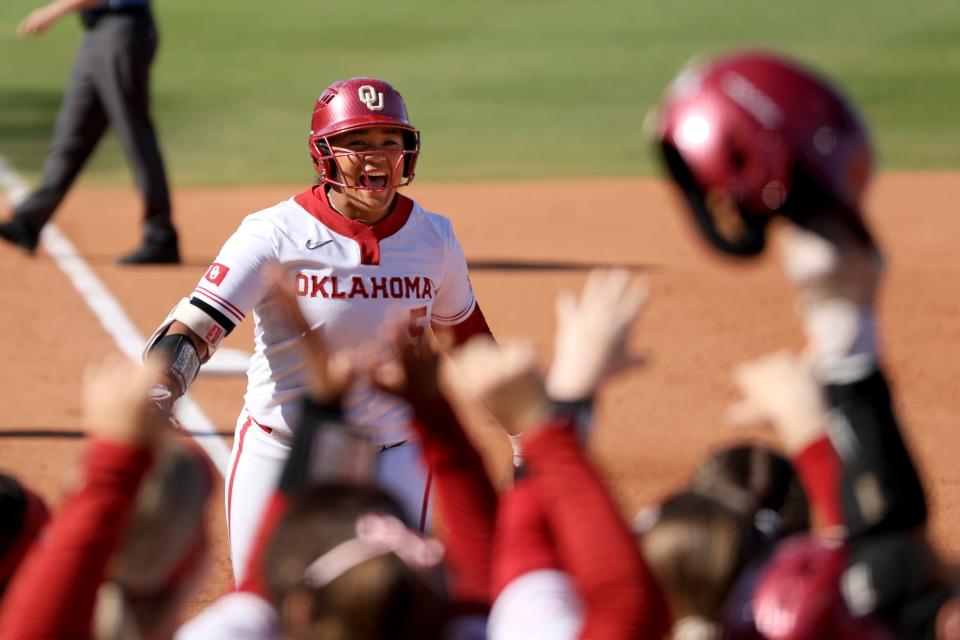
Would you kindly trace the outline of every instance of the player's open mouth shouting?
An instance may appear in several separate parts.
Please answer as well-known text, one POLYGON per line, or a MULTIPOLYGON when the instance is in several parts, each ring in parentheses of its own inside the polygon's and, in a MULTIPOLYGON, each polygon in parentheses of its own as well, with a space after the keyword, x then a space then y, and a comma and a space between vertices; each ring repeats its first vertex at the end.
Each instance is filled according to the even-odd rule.
POLYGON ((389 182, 389 174, 383 171, 366 169, 360 176, 359 182, 361 187, 376 190, 387 189, 389 182))

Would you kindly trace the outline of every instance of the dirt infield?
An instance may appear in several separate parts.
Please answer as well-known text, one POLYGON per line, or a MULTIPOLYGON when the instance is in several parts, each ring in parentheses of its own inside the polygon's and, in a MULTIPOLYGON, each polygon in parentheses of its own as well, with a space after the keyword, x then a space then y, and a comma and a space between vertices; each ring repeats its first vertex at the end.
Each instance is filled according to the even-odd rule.
MULTIPOLYGON (((722 442, 764 434, 734 431, 722 424, 724 409, 734 396, 729 374, 735 363, 784 346, 799 347, 799 330, 781 274, 771 256, 748 268, 714 258, 694 239, 665 185, 652 179, 460 185, 416 185, 410 193, 429 209, 450 215, 473 268, 472 281, 495 335, 529 337, 549 353, 554 295, 561 289, 581 285, 588 263, 626 264, 648 275, 654 290, 654 301, 635 338, 635 348, 649 354, 651 364, 616 381, 603 394, 592 447, 629 512, 680 485, 703 453, 722 442)), ((927 485, 933 512, 932 535, 938 545, 956 559, 960 553, 960 473, 960 443, 955 424, 960 414, 960 254, 957 250, 960 222, 955 210, 960 194, 960 174, 884 174, 872 189, 868 211, 890 261, 881 314, 886 358, 910 442, 927 485)), ((53 260, 43 252, 31 259, 3 245, 0 249, 0 290, 5 309, 0 317, 0 397, 0 469, 15 473, 56 504, 71 480, 70 467, 81 453, 81 441, 53 434, 42 437, 11 437, 11 430, 26 430, 35 436, 51 430, 79 430, 79 382, 83 367, 116 347, 53 260)), ((136 243, 140 207, 133 191, 82 189, 70 196, 56 221, 145 335, 194 284, 223 241, 245 214, 295 194, 297 188, 274 188, 178 191, 174 199, 187 264, 174 268, 118 268, 111 259, 136 243)), ((190 392, 219 429, 230 431, 240 408, 245 379, 202 377, 190 392)), ((209 600, 229 582, 222 505, 217 500, 209 514, 217 540, 213 571, 193 610, 209 600)), ((508 466, 507 448, 499 435, 480 427, 476 432, 498 477, 508 466)), ((246 322, 223 345, 249 351, 253 327, 246 322)))

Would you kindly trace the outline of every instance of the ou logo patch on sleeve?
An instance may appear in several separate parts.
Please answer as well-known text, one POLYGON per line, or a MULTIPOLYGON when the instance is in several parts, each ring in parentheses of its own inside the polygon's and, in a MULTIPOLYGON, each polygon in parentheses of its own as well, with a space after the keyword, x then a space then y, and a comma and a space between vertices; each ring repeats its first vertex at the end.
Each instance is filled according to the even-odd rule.
POLYGON ((220 285, 229 271, 229 267, 226 266, 219 263, 212 263, 204 276, 206 280, 216 285, 220 285))

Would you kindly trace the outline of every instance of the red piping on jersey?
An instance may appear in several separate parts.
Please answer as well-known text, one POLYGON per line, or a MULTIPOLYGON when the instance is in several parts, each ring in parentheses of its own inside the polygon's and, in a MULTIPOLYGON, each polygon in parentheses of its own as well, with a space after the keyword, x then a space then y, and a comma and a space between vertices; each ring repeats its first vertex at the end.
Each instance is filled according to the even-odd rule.
POLYGON ((430 500, 431 487, 433 479, 433 471, 431 468, 428 473, 425 485, 419 525, 419 530, 421 534, 425 533, 427 524, 427 518, 430 500))
POLYGON ((239 322, 243 320, 245 316, 237 307, 225 299, 203 287, 199 286, 195 288, 194 293, 199 293, 209 298, 223 307, 228 312, 236 318, 239 322))
POLYGON ((397 194, 387 215, 371 226, 345 217, 331 208, 323 185, 318 185, 293 197, 295 202, 332 231, 355 240, 360 247, 361 264, 377 266, 380 262, 380 241, 398 232, 406 223, 412 211, 413 201, 403 195, 397 194))
POLYGON ((461 345, 474 336, 480 334, 484 334, 493 339, 495 339, 486 321, 479 304, 474 304, 473 309, 469 315, 463 321, 451 325, 434 323, 434 328, 440 331, 452 331, 455 345, 461 345))
POLYGON ((461 311, 452 316, 443 316, 435 314, 432 315, 432 321, 437 321, 451 323, 456 323, 457 321, 467 317, 474 307, 475 301, 471 300, 470 304, 468 305, 461 311))

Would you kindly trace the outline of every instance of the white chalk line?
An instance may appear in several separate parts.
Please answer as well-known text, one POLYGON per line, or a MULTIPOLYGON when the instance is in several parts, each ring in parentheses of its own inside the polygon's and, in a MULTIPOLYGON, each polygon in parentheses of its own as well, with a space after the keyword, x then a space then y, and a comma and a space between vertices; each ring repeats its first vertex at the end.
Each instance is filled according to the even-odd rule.
MULTIPOLYGON (((121 351, 132 360, 139 361, 145 341, 122 307, 63 233, 54 224, 48 223, 41 234, 41 244, 67 277, 121 351)), ((187 394, 180 399, 174 409, 175 417, 201 436, 194 438, 210 457, 221 474, 225 473, 230 452, 220 437, 206 437, 216 433, 215 427, 197 403, 187 394)), ((12 203, 20 201, 28 191, 26 183, 1 154, 0 157, 0 182, 12 203)))

